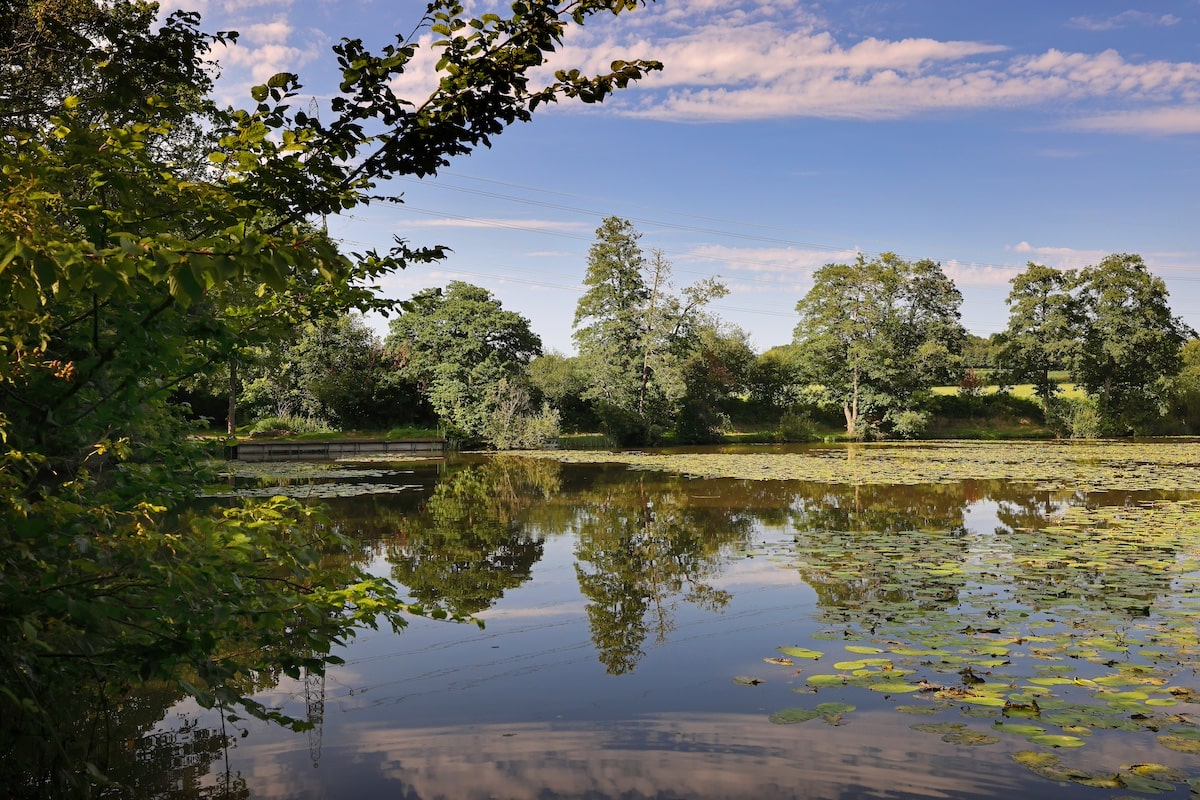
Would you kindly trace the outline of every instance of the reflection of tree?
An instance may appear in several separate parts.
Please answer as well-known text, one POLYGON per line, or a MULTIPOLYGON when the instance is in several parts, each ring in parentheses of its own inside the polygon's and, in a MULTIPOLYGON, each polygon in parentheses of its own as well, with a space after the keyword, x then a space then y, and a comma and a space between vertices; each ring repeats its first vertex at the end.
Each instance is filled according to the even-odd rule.
POLYGON ((547 460, 495 457, 481 463, 467 465, 445 476, 418 512, 409 516, 387 546, 394 579, 406 587, 413 598, 425 604, 443 606, 458 614, 473 614, 489 607, 508 590, 530 579, 532 567, 543 555, 543 537, 520 517, 531 504, 557 493, 560 464, 547 460))
POLYGON ((942 607, 955 603, 966 579, 960 567, 967 555, 966 532, 963 513, 967 502, 960 484, 940 484, 916 486, 802 484, 792 504, 796 546, 800 573, 817 594, 818 603, 828 617, 839 621, 856 620, 870 628, 882 618, 906 611, 942 607))
POLYGON ((1068 608, 1076 621, 1090 614, 1116 612, 1133 616, 1145 616, 1157 598, 1170 594, 1174 573, 1163 566, 1176 561, 1180 548, 1171 526, 1177 522, 1167 513, 1160 519, 1142 504, 1166 499, 1165 493, 1116 490, 1093 495, 1080 491, 1039 492, 1001 499, 997 515, 1001 525, 995 533, 1009 556, 1004 564, 1005 580, 1034 609, 1068 608))
POLYGON ((586 606, 593 639, 601 661, 611 675, 631 672, 643 654, 642 645, 650 630, 660 642, 673 628, 672 614, 680 599, 714 612, 726 606, 731 595, 704 582, 719 568, 718 553, 723 545, 746 542, 751 528, 751 518, 733 510, 734 503, 707 504, 687 493, 696 487, 684 480, 642 475, 634 481, 602 486, 580 493, 576 574, 583 593, 591 602, 586 606))
POLYGON ((990 493, 990 497, 997 503, 996 516, 1001 525, 996 532, 1003 537, 1014 530, 1041 528, 1046 524, 1048 519, 1071 505, 1082 505, 1087 497, 1083 492, 1043 489, 1033 489, 1026 485, 1014 483, 1000 486, 990 493))
POLYGON ((93 692, 86 686, 62 687, 61 718, 73 720, 68 729, 60 731, 61 752, 52 752, 43 741, 18 734, 8 739, 14 745, 0 756, 0 783, 7 798, 87 796, 83 777, 66 771, 64 764, 91 763, 116 785, 124 787, 121 797, 142 798, 180 798, 238 800, 250 796, 243 777, 233 773, 209 777, 210 767, 221 759, 234 739, 222 730, 203 727, 195 719, 182 719, 167 731, 154 729, 184 694, 173 684, 155 683, 116 687, 103 687, 93 692))

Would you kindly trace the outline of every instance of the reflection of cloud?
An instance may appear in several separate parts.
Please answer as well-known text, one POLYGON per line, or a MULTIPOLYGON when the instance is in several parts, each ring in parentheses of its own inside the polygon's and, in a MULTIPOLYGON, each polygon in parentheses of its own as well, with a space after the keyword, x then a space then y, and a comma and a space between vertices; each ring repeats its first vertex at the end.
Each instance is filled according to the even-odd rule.
MULTIPOLYGON (((1044 781, 1012 763, 1010 753, 1026 744, 1021 740, 986 748, 955 747, 935 736, 911 731, 911 717, 889 710, 852 712, 840 728, 815 722, 789 726, 771 725, 764 713, 711 715, 668 714, 609 722, 565 722, 496 724, 408 729, 384 722, 362 722, 332 726, 337 720, 327 718, 320 769, 313 770, 301 741, 289 747, 245 739, 232 754, 254 795, 261 800, 301 796, 505 798, 519 800, 552 797, 795 798, 1002 798, 1037 795, 1044 781)), ((1187 757, 1164 753, 1150 740, 1141 751, 1129 749, 1133 741, 1097 738, 1078 761, 1102 768, 1148 759, 1176 763, 1187 757)), ((975 730, 985 731, 989 723, 965 720, 975 730)))
POLYGON ((564 603, 546 607, 504 608, 493 608, 476 613, 475 617, 491 621, 502 620, 535 619, 547 619, 563 617, 586 617, 586 604, 582 601, 571 603, 564 603))

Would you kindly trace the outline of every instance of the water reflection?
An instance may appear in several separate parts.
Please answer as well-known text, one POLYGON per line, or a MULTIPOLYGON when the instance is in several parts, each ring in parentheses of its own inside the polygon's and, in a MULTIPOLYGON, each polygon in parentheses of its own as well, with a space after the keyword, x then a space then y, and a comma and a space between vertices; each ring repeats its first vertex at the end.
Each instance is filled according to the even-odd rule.
MULTIPOLYGON (((1019 739, 980 749, 950 746, 934 736, 916 735, 883 695, 850 685, 822 690, 821 700, 857 690, 843 726, 770 724, 769 713, 806 702, 807 678, 846 655, 767 673, 762 659, 792 642, 827 647, 830 637, 880 646, 934 639, 963 659, 947 667, 905 663, 947 685, 992 669, 979 660, 977 631, 1021 642, 1036 621, 1046 656, 1103 673, 1114 653, 1096 651, 1081 626, 1112 627, 1177 648, 1179 681, 1200 650, 1158 618, 1143 631, 1135 623, 1187 593, 1162 566, 1185 555, 1168 540, 1103 535, 1104 524, 1058 529, 1048 521, 1068 507, 1147 499, 1044 491, 998 481, 901 487, 694 479, 608 466, 564 466, 553 461, 498 457, 465 460, 444 470, 403 477, 420 488, 406 494, 333 500, 329 524, 359 533, 361 548, 329 558, 375 559, 420 602, 489 618, 485 634, 466 626, 415 624, 398 638, 371 635, 346 651, 347 665, 324 679, 281 684, 275 700, 317 724, 305 739, 255 725, 229 754, 228 739, 208 717, 158 725, 177 695, 152 691, 121 712, 114 740, 137 742, 108 764, 137 797, 555 798, 1089 797, 1088 787, 1050 783, 1013 765, 1012 752, 1032 745, 1019 739), (734 685, 737 675, 763 676, 761 686, 734 685)), ((1132 731, 1097 730, 1077 763, 1151 761, 1187 766, 1187 757, 1157 749, 1151 728, 1132 731)), ((1024 663, 996 655, 994 682, 1023 683, 1037 654, 1023 653, 1024 663)), ((275 686, 279 676, 260 675, 263 690, 275 686)), ((1150 711, 1147 724, 1175 725, 1150 711)), ((959 719, 956 705, 936 708, 959 719)))
POLYGON ((401 520, 386 545, 393 578, 407 588, 412 598, 429 605, 442 606, 459 615, 471 615, 491 607, 504 593, 526 582, 543 551, 543 534, 522 520, 522 515, 531 507, 558 493, 560 465, 543 460, 498 457, 448 473, 417 511, 401 520))
POLYGON ((806 486, 795 497, 792 516, 798 571, 816 592, 823 617, 830 622, 853 622, 873 632, 880 621, 904 613, 922 612, 955 604, 965 579, 958 566, 967 555, 963 515, 967 504, 962 487, 957 485, 907 486, 844 486, 815 484, 806 486), (914 562, 939 564, 936 571, 921 571, 926 580, 914 581, 914 562))
POLYGON ((697 503, 681 479, 667 480, 643 475, 632 481, 592 489, 579 493, 574 527, 577 532, 575 569, 581 591, 588 599, 587 614, 597 654, 609 674, 620 675, 633 670, 643 654, 643 643, 651 632, 657 642, 664 642, 673 629, 672 613, 680 600, 714 613, 728 604, 730 595, 707 582, 720 571, 722 548, 745 544, 753 528, 753 517, 729 506, 697 503))

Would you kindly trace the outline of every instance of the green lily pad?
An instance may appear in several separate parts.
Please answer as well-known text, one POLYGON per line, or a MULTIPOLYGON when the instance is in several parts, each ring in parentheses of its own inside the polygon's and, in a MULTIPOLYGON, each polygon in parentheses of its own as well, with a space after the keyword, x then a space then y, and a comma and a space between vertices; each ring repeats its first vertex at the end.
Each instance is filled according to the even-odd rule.
POLYGON ((821 716, 821 712, 812 709, 796 708, 791 708, 773 713, 769 717, 770 722, 777 725, 796 724, 815 719, 821 716))
POLYGON ((851 712, 856 710, 856 706, 840 702, 828 702, 817 705, 816 710, 822 714, 842 714, 851 712))
POLYGON ((806 678, 806 682, 815 686, 840 686, 846 684, 846 677, 839 675, 811 675, 806 678))
POLYGON ((1179 752, 1200 755, 1200 740, 1185 737, 1175 734, 1165 734, 1157 737, 1158 743, 1165 748, 1179 752))
POLYGON ((1067 735, 1059 735, 1043 734, 1029 737, 1029 741, 1034 743, 1056 748, 1072 748, 1084 746, 1085 742, 1079 737, 1067 735))
POLYGON ((1040 735, 1045 733, 1046 729, 1037 725, 1006 722, 1001 722, 997 721, 992 728, 1003 732, 1025 737, 1040 735))
POLYGON ((779 647, 778 651, 789 657, 816 660, 820 659, 824 654, 823 652, 811 649, 795 646, 779 647))

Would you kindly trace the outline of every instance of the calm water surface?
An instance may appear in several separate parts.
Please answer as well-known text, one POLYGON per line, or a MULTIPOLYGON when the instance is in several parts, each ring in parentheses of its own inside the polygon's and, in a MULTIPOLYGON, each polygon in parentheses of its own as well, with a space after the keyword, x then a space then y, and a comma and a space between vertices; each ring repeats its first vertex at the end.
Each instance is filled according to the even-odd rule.
MULTIPOLYGON (((1070 726, 1086 746, 1058 749, 994 729, 997 722, 1028 723, 1065 736, 1062 726, 1016 710, 1035 676, 1099 677, 1150 662, 1128 643, 1156 639, 1155 614, 1187 599, 1191 584, 1149 578, 1112 611, 1115 631, 1072 631, 1096 615, 1095 595, 1120 591, 1100 574, 1024 572, 1030 533, 1069 504, 1125 504, 1146 496, 1075 495, 995 482, 893 487, 693 479, 659 473, 501 457, 464 458, 456 464, 396 465, 403 473, 370 479, 408 486, 400 493, 331 499, 333 522, 360 537, 371 570, 396 578, 414 598, 484 619, 486 627, 415 619, 401 635, 369 631, 343 649, 345 664, 301 681, 268 675, 260 699, 315 725, 301 734, 254 722, 223 725, 219 716, 185 703, 172 707, 138 747, 126 778, 146 797, 419 798, 1109 798, 1146 786, 1087 786, 1040 776, 1012 760, 1021 751, 1051 753, 1066 767, 1097 776, 1147 762, 1181 770, 1155 787, 1166 796, 1188 797, 1187 779, 1200 777, 1200 756, 1160 747, 1156 736, 1200 713, 1186 693, 1170 708, 1096 698, 1094 686, 1043 686, 1042 706, 1099 707, 1102 723, 1070 726), (949 689, 1007 682, 1008 709, 936 697, 929 684, 949 689), (796 724, 778 724, 777 712, 825 703, 855 707, 796 724), (928 680, 920 691, 871 689, 883 670, 899 672, 895 680, 928 680), (821 651, 821 658, 769 664, 791 645, 821 651), (812 675, 853 674, 861 670, 859 685, 812 684, 812 675), (995 735, 992 744, 942 740, 946 731, 995 735), (892 664, 845 665, 846 661, 874 657, 892 664), (912 725, 960 725, 923 732, 912 725), (1043 635, 1039 651, 1023 637, 1043 635)), ((1195 650, 1174 643, 1166 686, 1197 688, 1195 650)))

